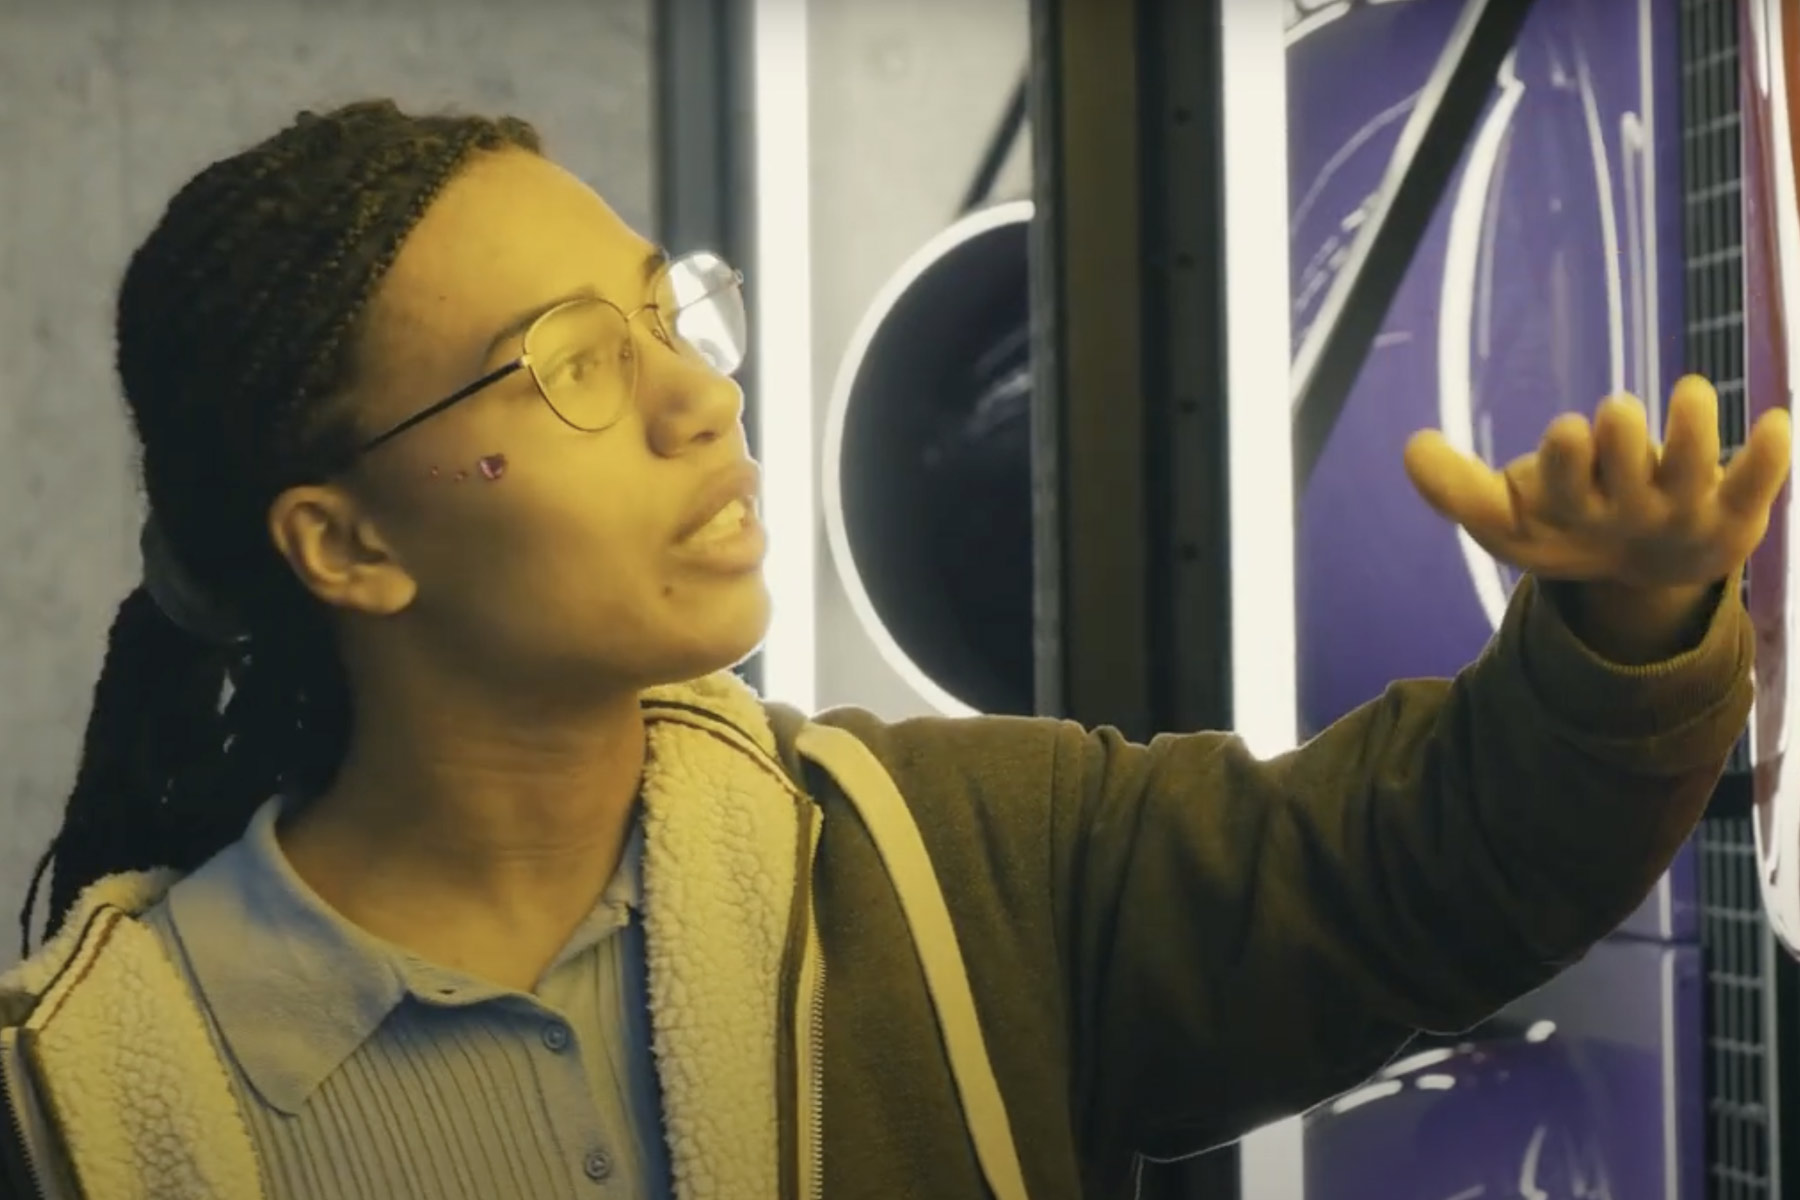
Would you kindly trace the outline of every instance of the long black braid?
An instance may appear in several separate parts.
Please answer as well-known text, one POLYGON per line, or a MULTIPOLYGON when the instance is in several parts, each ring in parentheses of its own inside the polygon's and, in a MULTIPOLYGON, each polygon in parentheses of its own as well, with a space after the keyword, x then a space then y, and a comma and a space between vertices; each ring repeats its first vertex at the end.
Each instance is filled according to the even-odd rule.
POLYGON ((325 787, 341 762, 349 729, 349 698, 328 621, 275 551, 265 527, 269 504, 288 486, 324 478, 354 457, 355 429, 340 400, 351 385, 368 300, 407 236, 447 181, 479 150, 540 149, 535 130, 516 119, 406 115, 390 101, 366 101, 320 115, 305 112, 279 135, 205 169, 179 192, 127 268, 117 304, 117 368, 141 449, 144 488, 164 540, 185 576, 240 617, 249 636, 226 647, 196 638, 171 623, 142 586, 125 599, 115 619, 62 826, 37 867, 20 919, 27 952, 38 887, 49 871, 48 933, 60 926, 81 890, 108 873, 157 867, 191 870, 242 833, 256 807, 281 788, 309 792, 325 787))

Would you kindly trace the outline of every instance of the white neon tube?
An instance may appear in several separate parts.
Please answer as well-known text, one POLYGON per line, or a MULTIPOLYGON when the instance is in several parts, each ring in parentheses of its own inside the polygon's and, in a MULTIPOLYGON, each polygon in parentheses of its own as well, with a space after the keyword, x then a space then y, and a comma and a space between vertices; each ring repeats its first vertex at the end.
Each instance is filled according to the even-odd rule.
POLYGON ((1266 756, 1293 748, 1297 734, 1294 535, 1290 410, 1290 304, 1285 53, 1281 6, 1245 3, 1221 5, 1227 368, 1233 712, 1236 729, 1255 753, 1266 756))
POLYGON ((753 368, 756 372, 758 445, 763 467, 763 516, 771 537, 766 572, 774 613, 763 649, 763 694, 809 712, 816 706, 815 575, 816 527, 810 217, 809 39, 806 4, 797 0, 752 0, 752 22, 755 213, 754 285, 758 301, 753 368))
MULTIPOLYGON (((1291 365, 1286 40, 1282 4, 1228 3, 1221 4, 1223 187, 1225 236, 1232 673, 1234 726, 1251 750, 1263 757, 1293 748, 1298 731, 1290 383, 1291 365)), ((1248 1200, 1304 1200, 1303 1124, 1296 1118, 1272 1124, 1244 1138, 1240 1147, 1241 1196, 1248 1200)))

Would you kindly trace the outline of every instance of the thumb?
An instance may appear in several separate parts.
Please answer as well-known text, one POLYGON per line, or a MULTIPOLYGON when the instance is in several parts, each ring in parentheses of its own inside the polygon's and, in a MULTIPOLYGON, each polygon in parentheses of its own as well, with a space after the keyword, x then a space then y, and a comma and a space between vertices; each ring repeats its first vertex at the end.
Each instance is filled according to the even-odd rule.
POLYGON ((1414 435, 1405 446, 1404 462, 1409 478, 1425 502, 1443 517, 1470 528, 1472 533, 1483 534, 1510 529, 1514 519, 1511 496, 1503 477, 1485 464, 1459 451, 1438 430, 1424 430, 1414 435))

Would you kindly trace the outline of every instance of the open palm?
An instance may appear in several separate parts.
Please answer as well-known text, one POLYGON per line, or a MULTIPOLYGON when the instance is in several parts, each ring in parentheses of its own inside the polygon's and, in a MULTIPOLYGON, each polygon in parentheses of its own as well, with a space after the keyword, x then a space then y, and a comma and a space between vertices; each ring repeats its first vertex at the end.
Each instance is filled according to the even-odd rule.
POLYGON ((1726 466, 1721 467, 1716 392, 1705 380, 1691 375, 1677 383, 1670 402, 1665 441, 1660 447, 1650 437, 1643 405, 1629 395, 1602 402, 1592 423, 1575 413, 1553 419, 1537 448, 1499 470, 1452 447, 1442 434, 1430 429, 1414 436, 1406 447, 1405 465, 1418 491, 1437 512, 1462 526, 1492 556, 1546 579, 1615 582, 1644 588, 1715 583, 1742 564, 1765 534, 1772 506, 1789 472, 1791 429, 1786 409, 1767 411, 1726 466))

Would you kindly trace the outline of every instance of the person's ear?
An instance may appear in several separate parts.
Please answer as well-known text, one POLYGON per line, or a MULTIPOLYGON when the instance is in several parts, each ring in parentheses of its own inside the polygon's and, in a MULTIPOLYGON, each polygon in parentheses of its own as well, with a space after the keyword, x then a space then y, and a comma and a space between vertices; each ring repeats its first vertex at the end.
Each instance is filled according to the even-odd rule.
POLYGON ((381 533, 378 523, 346 490, 332 485, 306 485, 288 489, 274 500, 267 515, 271 539, 303 587, 327 605, 375 616, 394 614, 406 608, 416 596, 417 584, 381 533))

